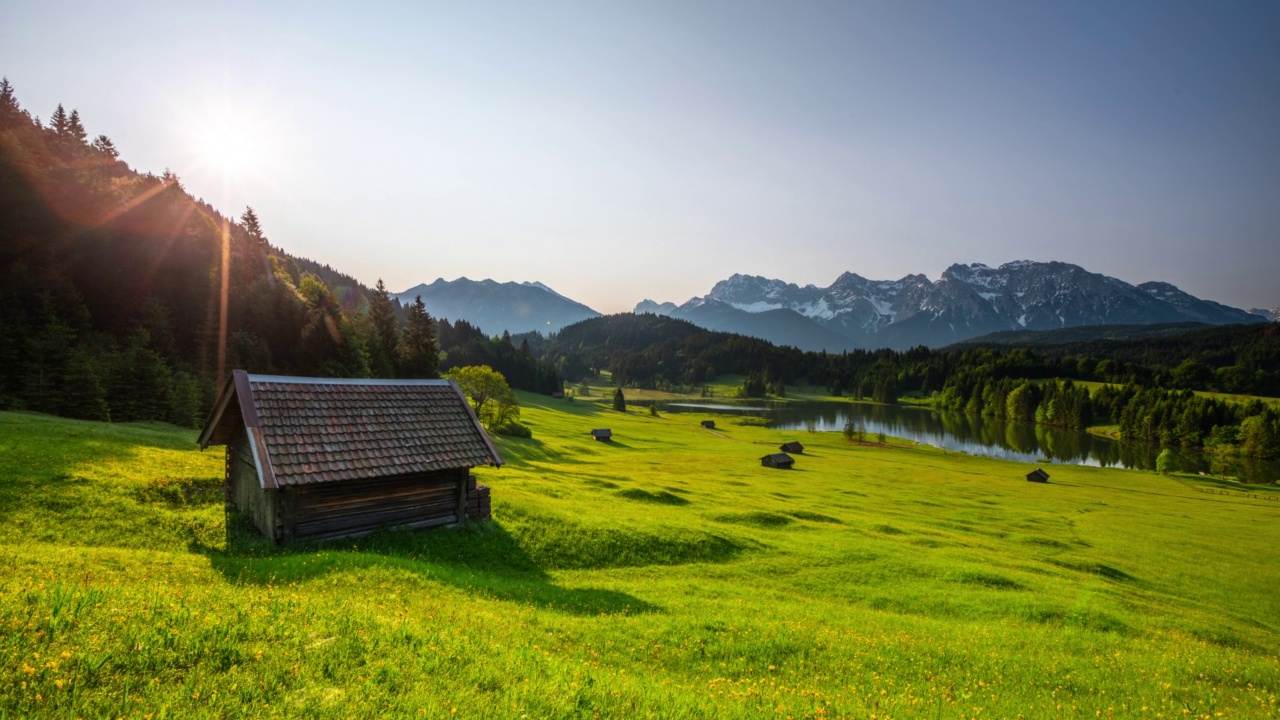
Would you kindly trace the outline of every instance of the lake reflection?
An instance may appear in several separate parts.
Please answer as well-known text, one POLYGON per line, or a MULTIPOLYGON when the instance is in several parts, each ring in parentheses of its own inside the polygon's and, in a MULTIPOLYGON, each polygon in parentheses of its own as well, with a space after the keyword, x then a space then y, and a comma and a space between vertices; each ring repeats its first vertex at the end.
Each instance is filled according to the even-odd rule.
MULTIPOLYGON (((1153 470, 1160 447, 1115 441, 1085 432, 1024 423, 1013 423, 961 413, 943 413, 931 409, 906 406, 829 402, 764 405, 755 403, 730 404, 722 402, 700 403, 691 401, 665 404, 668 412, 717 412, 758 415, 768 418, 770 427, 787 430, 841 432, 849 415, 864 428, 870 440, 880 433, 964 453, 1033 463, 1045 460, 1061 463, 1153 470)), ((1245 459, 1235 463, 1226 472, 1244 482, 1269 483, 1280 477, 1280 463, 1245 459)), ((1198 451, 1174 449, 1176 469, 1184 473, 1211 473, 1220 471, 1206 454, 1198 451)))

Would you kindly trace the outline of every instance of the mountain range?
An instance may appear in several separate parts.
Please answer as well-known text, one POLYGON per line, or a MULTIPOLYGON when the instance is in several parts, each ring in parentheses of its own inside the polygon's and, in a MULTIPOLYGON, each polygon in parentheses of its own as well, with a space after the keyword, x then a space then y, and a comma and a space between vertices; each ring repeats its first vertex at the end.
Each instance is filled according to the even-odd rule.
POLYGON ((1063 262, 1015 261, 994 268, 981 264, 957 264, 947 268, 936 282, 916 273, 894 281, 870 280, 846 271, 828 287, 800 286, 780 280, 737 274, 716 284, 706 296, 694 298, 681 305, 644 300, 636 306, 636 312, 649 312, 682 318, 707 328, 741 333, 811 350, 840 350, 850 347, 903 349, 919 345, 939 347, 996 332, 1012 330, 1037 330, 1094 325, 1137 325, 1193 322, 1213 325, 1260 322, 1265 317, 1193 296, 1164 281, 1134 285, 1063 262), (785 325, 785 336, 774 329, 785 325))
MULTIPOLYGON (((776 279, 737 274, 715 284, 709 293, 680 304, 645 300, 635 305, 635 311, 679 318, 708 329, 741 334, 807 350, 840 351, 857 348, 939 347, 999 332, 1081 327, 1191 323, 1218 325, 1263 322, 1280 317, 1280 309, 1246 311, 1196 297, 1168 283, 1155 281, 1135 285, 1064 262, 1039 262, 1023 260, 993 268, 982 264, 952 264, 935 282, 920 273, 893 280, 870 280, 851 272, 842 273, 829 287, 801 286, 776 279)), ((465 278, 421 284, 393 296, 407 304, 420 295, 428 311, 437 317, 466 320, 488 333, 557 332, 563 327, 601 314, 537 282, 476 281, 465 278)))
POLYGON ((500 283, 489 279, 476 281, 463 277, 453 281, 438 279, 429 284, 421 284, 391 296, 406 304, 412 303, 420 295, 428 312, 438 318, 465 320, 491 335, 507 331, 514 334, 536 331, 544 334, 554 332, 565 326, 601 314, 583 304, 563 296, 540 282, 512 282, 500 283))

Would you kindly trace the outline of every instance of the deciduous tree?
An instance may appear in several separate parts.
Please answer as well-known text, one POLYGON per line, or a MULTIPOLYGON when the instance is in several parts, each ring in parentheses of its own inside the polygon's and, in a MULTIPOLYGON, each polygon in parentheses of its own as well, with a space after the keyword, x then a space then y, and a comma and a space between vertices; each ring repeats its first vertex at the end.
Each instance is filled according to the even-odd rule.
POLYGON ((508 422, 516 420, 519 415, 519 403, 514 393, 510 388, 504 376, 487 365, 450 368, 445 377, 458 383, 459 387, 471 402, 477 416, 487 429, 492 429, 508 422))

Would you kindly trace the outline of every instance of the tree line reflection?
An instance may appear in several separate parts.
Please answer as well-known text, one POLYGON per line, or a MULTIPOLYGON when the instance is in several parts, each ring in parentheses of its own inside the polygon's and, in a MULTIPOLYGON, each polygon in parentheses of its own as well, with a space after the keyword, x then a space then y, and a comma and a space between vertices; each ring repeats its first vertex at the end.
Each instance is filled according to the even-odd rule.
MULTIPOLYGON (((849 416, 871 436, 881 433, 959 452, 1025 462, 1051 461, 1061 463, 1154 470, 1161 446, 1117 441, 1080 431, 1034 424, 1008 422, 976 415, 893 405, 826 402, 736 406, 734 412, 748 411, 769 418, 771 427, 787 430, 837 432, 842 431, 849 416)), ((1172 448, 1174 467, 1180 472, 1233 477, 1245 483, 1275 483, 1280 476, 1280 463, 1242 457, 1221 457, 1188 448, 1172 448)), ((667 406, 668 411, 708 411, 692 403, 667 406)))

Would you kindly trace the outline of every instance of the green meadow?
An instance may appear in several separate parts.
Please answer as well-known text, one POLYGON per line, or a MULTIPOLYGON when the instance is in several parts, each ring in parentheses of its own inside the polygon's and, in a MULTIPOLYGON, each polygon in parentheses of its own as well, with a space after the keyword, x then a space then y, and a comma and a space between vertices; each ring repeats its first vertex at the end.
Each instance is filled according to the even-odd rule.
POLYGON ((507 466, 476 471, 492 489, 494 519, 457 528, 288 548, 268 547, 221 507, 222 452, 196 450, 194 432, 158 424, 112 425, 0 412, 0 718, 31 717, 905 718, 1050 717, 1248 718, 1280 715, 1280 500, 1267 488, 1246 495, 1205 486, 1196 478, 1087 467, 1049 466, 1050 484, 1025 482, 1030 467, 906 444, 849 444, 839 434, 783 433, 718 417, 716 432, 697 426, 702 416, 615 412, 599 405, 521 394, 532 440, 498 438, 507 466), (790 472, 762 468, 758 457, 795 438, 807 447, 790 472), (591 427, 612 427, 614 443, 592 442, 591 427))

